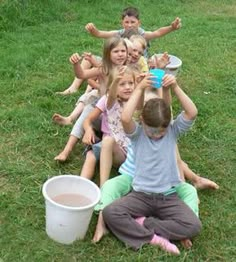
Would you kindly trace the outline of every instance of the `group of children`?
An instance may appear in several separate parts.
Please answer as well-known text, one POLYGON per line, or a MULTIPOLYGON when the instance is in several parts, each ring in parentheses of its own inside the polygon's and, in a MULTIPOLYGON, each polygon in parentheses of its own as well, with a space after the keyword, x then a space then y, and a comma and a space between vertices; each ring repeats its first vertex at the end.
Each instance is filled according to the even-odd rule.
POLYGON ((106 31, 98 30, 94 24, 90 23, 85 26, 86 30, 93 36, 105 39, 102 58, 97 57, 85 52, 82 56, 76 53, 70 57, 70 61, 73 65, 76 77, 70 87, 59 93, 65 95, 76 92, 84 80, 88 80, 88 85, 86 91, 79 99, 72 113, 68 116, 53 114, 53 121, 61 125, 74 124, 70 135, 65 147, 54 159, 63 163, 67 159, 79 140, 87 145, 85 159, 80 175, 89 179, 93 178, 96 166, 99 162, 100 176, 101 199, 95 210, 98 214, 98 221, 93 241, 98 242, 109 229, 113 234, 127 245, 137 250, 144 244, 157 245, 167 252, 177 255, 181 252, 176 245, 170 242, 178 240, 187 248, 192 247, 191 239, 199 233, 201 228, 201 223, 198 216, 198 207, 199 201, 196 189, 210 188, 217 189, 218 185, 212 181, 195 174, 181 158, 178 150, 177 141, 178 137, 190 129, 197 115, 197 109, 193 102, 178 85, 175 76, 166 74, 162 82, 162 88, 158 89, 153 88, 153 76, 148 72, 150 68, 164 68, 170 62, 167 52, 160 56, 147 57, 148 41, 165 35, 181 28, 181 20, 177 17, 170 25, 151 32, 145 30, 140 27, 139 10, 133 7, 128 7, 122 11, 122 30, 106 31), (171 102, 173 93, 176 97, 183 110, 176 119, 172 119, 171 102), (119 168, 119 175, 113 178, 109 178, 112 167, 119 168), (189 180, 193 185, 184 181, 189 180))

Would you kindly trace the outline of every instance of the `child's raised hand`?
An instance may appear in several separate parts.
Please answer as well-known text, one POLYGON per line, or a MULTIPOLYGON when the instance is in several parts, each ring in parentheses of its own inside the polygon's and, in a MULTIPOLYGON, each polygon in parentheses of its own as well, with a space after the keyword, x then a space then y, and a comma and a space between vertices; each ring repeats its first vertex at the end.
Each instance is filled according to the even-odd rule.
POLYGON ((177 86, 177 82, 175 76, 168 74, 166 74, 163 78, 162 80, 162 84, 163 88, 168 88, 172 87, 173 88, 177 86))
POLYGON ((81 58, 78 53, 74 53, 70 58, 71 59, 69 59, 72 64, 73 64, 80 63, 78 62, 82 59, 81 58))
POLYGON ((148 64, 150 69, 158 68, 159 69, 164 69, 169 63, 170 65, 170 57, 167 52, 162 53, 164 54, 159 55, 155 54, 152 58, 148 60, 148 64))
POLYGON ((152 75, 149 73, 143 73, 139 75, 137 79, 137 81, 138 83, 136 88, 144 89, 148 87, 152 87, 154 83, 153 79, 153 75, 152 75))
POLYGON ((181 19, 179 17, 175 18, 175 19, 171 24, 171 26, 173 30, 177 30, 181 28, 182 24, 181 23, 181 19))
POLYGON ((118 69, 117 79, 118 77, 119 79, 123 77, 126 69, 128 67, 126 66, 120 66, 118 69))
POLYGON ((82 55, 83 58, 87 60, 90 60, 92 57, 92 53, 88 52, 84 52, 82 55))
POLYGON ((116 70, 115 68, 113 80, 111 85, 112 87, 112 84, 117 83, 124 75, 125 71, 127 67, 128 66, 122 66, 118 67, 116 70))
POLYGON ((96 36, 98 35, 99 31, 95 26, 93 23, 88 23, 85 27, 85 28, 91 35, 96 36))

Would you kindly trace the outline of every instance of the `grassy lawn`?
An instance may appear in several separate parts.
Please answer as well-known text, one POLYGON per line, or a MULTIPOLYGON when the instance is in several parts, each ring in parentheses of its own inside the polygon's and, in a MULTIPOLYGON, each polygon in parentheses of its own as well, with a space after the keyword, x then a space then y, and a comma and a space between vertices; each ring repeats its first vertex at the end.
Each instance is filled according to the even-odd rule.
MULTIPOLYGON (((135 1, 87 0, 69 1, 63 0, 33 1, 2 0, 0 4, 0 165, 0 262, 37 261, 73 262, 108 261, 222 261, 235 261, 236 253, 236 186, 235 172, 236 168, 236 80, 235 76, 236 46, 236 1, 204 0, 195 1, 191 0, 135 1), (127 248, 110 233, 100 243, 95 245, 91 242, 97 219, 94 214, 85 239, 68 246, 59 244, 49 239, 45 232, 45 209, 44 200, 41 192, 43 183, 50 177, 62 174, 79 174, 84 159, 82 155, 83 146, 79 144, 65 165, 61 165, 52 160, 66 144, 71 127, 61 127, 52 123, 51 118, 55 112, 65 115, 72 111, 79 95, 83 93, 85 85, 74 95, 63 97, 54 93, 63 90, 73 81, 73 71, 68 59, 71 53, 89 51, 101 55, 102 40, 91 37, 84 29, 85 23, 94 22, 99 29, 120 29, 120 10, 130 5, 140 8, 142 24, 146 30, 152 30, 170 24, 176 16, 181 17, 183 28, 151 43, 150 53, 166 51, 181 58, 183 63, 178 79, 179 83, 195 102, 200 113, 193 130, 181 139, 179 145, 182 157, 194 171, 217 182, 221 186, 217 192, 207 191, 200 191, 200 215, 203 225, 203 231, 194 241, 192 250, 186 251, 180 245, 181 255, 177 258, 162 252, 159 248, 144 246, 140 251, 135 252, 127 248)), ((179 110, 174 100, 174 113, 179 110)))

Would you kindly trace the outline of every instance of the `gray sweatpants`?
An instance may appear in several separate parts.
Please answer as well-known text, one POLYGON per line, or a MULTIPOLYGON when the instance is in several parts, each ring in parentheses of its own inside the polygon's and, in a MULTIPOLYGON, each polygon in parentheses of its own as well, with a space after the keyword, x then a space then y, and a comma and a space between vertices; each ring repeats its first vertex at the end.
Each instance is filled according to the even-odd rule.
POLYGON ((107 206, 103 211, 103 217, 106 224, 115 236, 129 246, 136 250, 146 243, 150 243, 155 233, 170 240, 177 240, 190 239, 198 234, 201 229, 201 223, 199 219, 189 207, 182 201, 178 197, 176 193, 171 194, 166 196, 162 194, 144 194, 146 193, 132 191, 131 193, 107 206), (144 226, 139 225, 133 218, 146 217, 144 221, 144 226))
MULTIPOLYGON (((81 114, 75 123, 73 127, 70 135, 72 135, 78 138, 78 139, 82 139, 84 135, 83 123, 86 118, 94 108, 95 107, 93 104, 90 104, 86 105, 81 114)), ((93 122, 93 127, 95 131, 95 132, 99 133, 99 132, 101 133, 101 117, 93 122)), ((101 136, 101 134, 100 134, 97 136, 101 136)))

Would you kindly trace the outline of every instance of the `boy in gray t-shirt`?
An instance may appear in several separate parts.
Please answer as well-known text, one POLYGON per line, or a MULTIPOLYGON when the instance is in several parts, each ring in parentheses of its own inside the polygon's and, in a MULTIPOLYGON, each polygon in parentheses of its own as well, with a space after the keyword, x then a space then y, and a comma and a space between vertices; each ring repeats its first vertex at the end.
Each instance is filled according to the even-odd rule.
MULTIPOLYGON (((201 222, 189 207, 179 199, 176 193, 175 187, 181 182, 178 170, 176 156, 176 145, 178 136, 188 130, 192 125, 197 115, 197 109, 193 102, 183 91, 178 85, 174 76, 166 75, 163 79, 163 97, 169 97, 171 89, 181 104, 183 111, 175 120, 171 121, 171 111, 169 106, 165 103, 163 99, 155 98, 148 101, 143 108, 141 116, 141 125, 135 123, 132 117, 137 106, 144 93, 144 85, 138 85, 125 107, 122 114, 122 123, 125 131, 129 137, 135 154, 135 174, 132 185, 133 191, 126 196, 114 202, 103 210, 103 217, 106 224, 111 231, 122 241, 136 250, 146 243, 157 245, 168 252, 177 255, 180 253, 179 249, 168 240, 186 240, 195 236, 200 232, 201 226, 201 222)), ((150 76, 146 75, 146 87, 150 87, 152 83, 150 76)))

